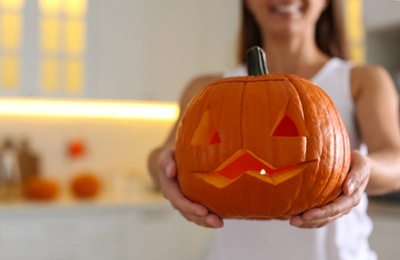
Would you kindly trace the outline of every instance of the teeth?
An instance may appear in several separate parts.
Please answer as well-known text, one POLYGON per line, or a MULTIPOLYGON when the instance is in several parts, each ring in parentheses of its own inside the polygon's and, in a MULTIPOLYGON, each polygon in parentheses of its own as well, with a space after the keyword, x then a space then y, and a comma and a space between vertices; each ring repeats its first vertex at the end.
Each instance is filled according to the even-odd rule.
POLYGON ((281 6, 276 6, 275 9, 277 12, 282 13, 288 13, 288 14, 292 13, 296 13, 300 12, 300 5, 279 5, 281 6))

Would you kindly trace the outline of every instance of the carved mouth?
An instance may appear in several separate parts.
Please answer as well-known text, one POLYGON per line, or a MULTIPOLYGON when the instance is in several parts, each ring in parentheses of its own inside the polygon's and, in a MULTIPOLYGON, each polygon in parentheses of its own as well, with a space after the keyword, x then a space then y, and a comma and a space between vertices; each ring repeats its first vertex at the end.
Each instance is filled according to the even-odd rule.
POLYGON ((220 165, 214 172, 202 173, 195 173, 198 177, 211 184, 219 188, 223 188, 236 180, 242 176, 247 174, 255 177, 265 182, 267 182, 273 185, 277 185, 299 174, 312 164, 318 160, 311 160, 297 163, 280 168, 277 168, 259 158, 247 149, 241 149, 234 154, 220 165))

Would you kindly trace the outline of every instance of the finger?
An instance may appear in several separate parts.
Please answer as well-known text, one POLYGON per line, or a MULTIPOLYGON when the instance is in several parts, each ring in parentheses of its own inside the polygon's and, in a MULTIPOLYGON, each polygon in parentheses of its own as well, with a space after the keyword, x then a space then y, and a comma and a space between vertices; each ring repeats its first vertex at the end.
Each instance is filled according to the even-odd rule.
POLYGON ((332 202, 325 205, 319 208, 314 208, 307 211, 302 214, 302 218, 305 220, 322 219, 331 216, 337 215, 344 211, 346 211, 354 206, 353 204, 353 200, 346 196, 342 195, 343 196, 340 196, 332 202))
POLYGON ((209 214, 209 215, 202 217, 201 217, 190 215, 185 216, 185 218, 189 221, 193 222, 198 225, 208 228, 222 228, 224 224, 223 220, 217 216, 213 214, 209 214))
POLYGON ((334 216, 327 218, 315 220, 311 220, 307 221, 301 218, 301 216, 295 216, 290 220, 290 224, 293 226, 301 228, 319 228, 324 226, 336 220, 341 217, 341 215, 338 215, 334 216))
POLYGON ((174 162, 172 161, 170 161, 166 164, 165 169, 165 175, 170 178, 172 178, 176 177, 177 170, 176 172, 176 166, 174 162))
POLYGON ((180 211, 180 212, 184 214, 188 214, 200 216, 204 216, 208 214, 208 210, 203 206, 199 204, 194 203, 186 198, 182 193, 176 179, 169 179, 165 176, 159 178, 165 178, 161 182, 161 190, 164 197, 169 200, 173 207, 180 211))
POLYGON ((159 166, 160 172, 171 178, 175 177, 177 172, 176 165, 176 164, 173 158, 173 151, 168 151, 170 150, 166 151, 163 151, 159 158, 159 166))
POLYGON ((357 152, 358 151, 353 151, 351 154, 351 165, 350 170, 346 179, 344 183, 343 189, 343 193, 346 195, 351 195, 357 187, 359 187, 361 184, 365 179, 369 180, 370 170, 368 164, 366 160, 361 153, 357 152))
POLYGON ((354 192, 352 196, 347 196, 343 195, 339 197, 334 201, 320 208, 315 208, 305 212, 300 215, 293 216, 290 221, 290 224, 297 227, 306 228, 311 228, 320 227, 328 224, 344 215, 349 213, 354 206, 358 204, 361 199, 363 192, 368 180, 364 180, 363 184, 354 192))
POLYGON ((163 191, 163 195, 169 200, 173 207, 179 211, 186 219, 195 223, 201 226, 212 228, 219 228, 223 226, 223 220, 218 217, 217 215, 209 213, 207 208, 199 204, 193 202, 186 198, 181 192, 179 186, 176 181, 172 180, 168 180, 168 182, 164 182, 163 191))
POLYGON ((304 219, 302 215, 298 215, 294 216, 290 219, 290 225, 295 226, 301 228, 318 228, 326 225, 334 221, 348 213, 350 210, 343 211, 333 216, 329 216, 317 219, 304 219))
POLYGON ((207 208, 199 204, 193 202, 189 200, 178 190, 171 188, 166 193, 166 198, 174 198, 169 200, 174 208, 178 210, 186 219, 199 225, 204 227, 213 228, 219 228, 223 226, 223 220, 218 217, 218 216, 214 214, 210 214, 207 208))
POLYGON ((368 181, 366 178, 357 189, 350 196, 342 195, 330 203, 318 208, 311 209, 303 213, 302 216, 305 220, 317 219, 321 219, 335 215, 339 215, 343 212, 347 213, 355 206, 360 202, 363 193, 368 181))
POLYGON ((176 177, 177 172, 176 167, 175 161, 173 159, 173 151, 165 151, 162 155, 160 161, 160 180, 161 190, 164 197, 169 200, 173 207, 179 211, 187 220, 195 223, 201 226, 211 228, 219 228, 223 226, 223 220, 216 215, 209 213, 207 208, 199 204, 193 202, 188 199, 182 192, 176 177))

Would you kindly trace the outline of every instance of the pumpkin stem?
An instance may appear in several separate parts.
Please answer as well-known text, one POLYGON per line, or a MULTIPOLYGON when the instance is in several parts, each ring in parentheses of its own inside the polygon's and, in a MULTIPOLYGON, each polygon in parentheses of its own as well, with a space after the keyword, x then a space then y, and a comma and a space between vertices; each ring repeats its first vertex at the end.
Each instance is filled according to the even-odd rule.
POLYGON ((266 65, 266 60, 265 53, 261 47, 257 46, 252 46, 246 53, 246 61, 247 65, 248 75, 257 76, 268 74, 268 71, 266 65))

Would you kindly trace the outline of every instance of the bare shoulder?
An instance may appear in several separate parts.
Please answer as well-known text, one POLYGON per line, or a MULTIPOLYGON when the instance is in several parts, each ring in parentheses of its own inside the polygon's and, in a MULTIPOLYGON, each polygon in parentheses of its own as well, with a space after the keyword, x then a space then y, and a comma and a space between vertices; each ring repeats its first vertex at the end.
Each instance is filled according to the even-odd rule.
POLYGON ((221 78, 223 76, 220 74, 212 74, 210 75, 203 75, 195 78, 188 84, 183 93, 181 97, 181 107, 186 107, 186 106, 195 95, 205 87, 214 81, 221 78))
POLYGON ((371 65, 367 65, 355 66, 352 70, 352 76, 355 80, 360 81, 378 80, 389 76, 387 70, 383 67, 379 65, 371 65))
POLYGON ((351 77, 352 95, 355 101, 361 96, 367 92, 368 93, 386 92, 392 94, 396 92, 394 83, 390 75, 385 68, 379 65, 363 65, 354 67, 351 72, 351 77))

